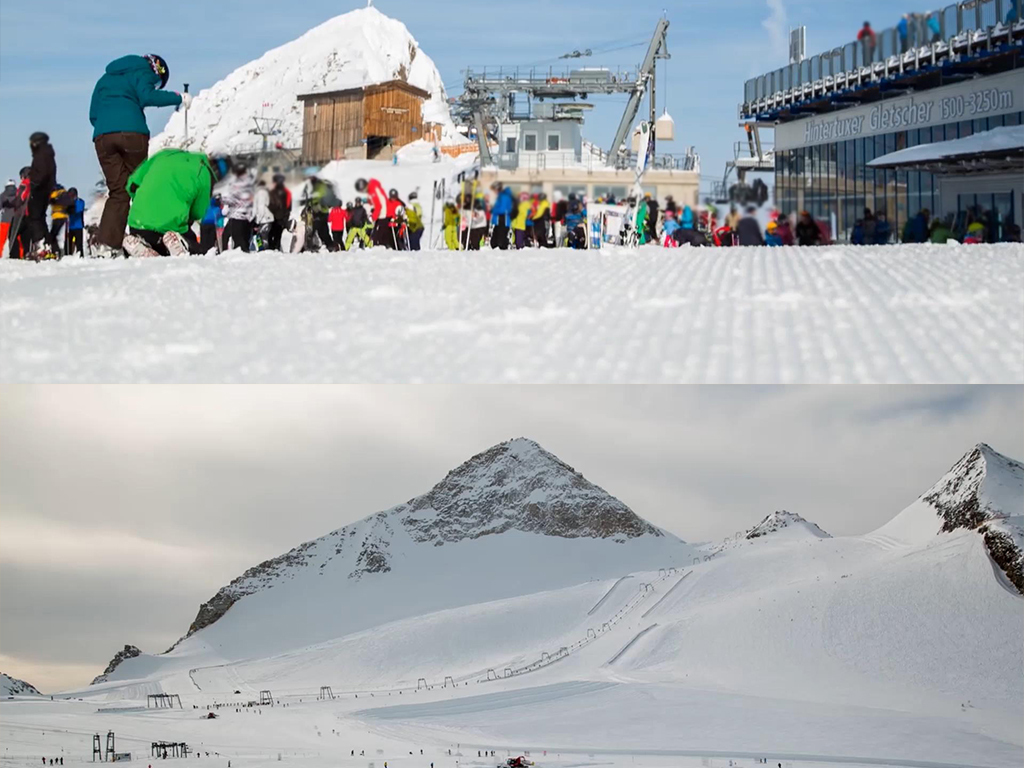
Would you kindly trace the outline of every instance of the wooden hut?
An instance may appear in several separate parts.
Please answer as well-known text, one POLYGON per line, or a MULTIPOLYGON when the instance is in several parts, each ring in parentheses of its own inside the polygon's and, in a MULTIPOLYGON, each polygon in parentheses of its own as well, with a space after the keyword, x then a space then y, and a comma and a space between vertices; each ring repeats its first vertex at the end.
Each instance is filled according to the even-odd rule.
POLYGON ((389 159, 398 148, 418 139, 432 137, 436 127, 422 120, 422 103, 431 96, 427 91, 397 79, 386 82, 342 90, 298 95, 304 106, 302 160, 309 164, 322 164, 339 159, 389 159))

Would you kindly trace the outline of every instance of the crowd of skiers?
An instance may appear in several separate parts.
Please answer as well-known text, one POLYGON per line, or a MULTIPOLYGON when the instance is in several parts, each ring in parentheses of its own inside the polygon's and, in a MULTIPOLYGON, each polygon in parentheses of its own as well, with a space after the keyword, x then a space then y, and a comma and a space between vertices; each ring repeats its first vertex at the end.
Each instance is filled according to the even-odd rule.
POLYGON ((85 205, 76 188, 65 189, 57 180, 56 156, 46 133, 35 132, 29 137, 32 164, 21 169, 18 180, 9 179, 0 193, 0 254, 7 247, 12 258, 57 257, 77 252, 84 257, 84 221, 85 205), (47 210, 50 210, 50 225, 47 225, 47 210))

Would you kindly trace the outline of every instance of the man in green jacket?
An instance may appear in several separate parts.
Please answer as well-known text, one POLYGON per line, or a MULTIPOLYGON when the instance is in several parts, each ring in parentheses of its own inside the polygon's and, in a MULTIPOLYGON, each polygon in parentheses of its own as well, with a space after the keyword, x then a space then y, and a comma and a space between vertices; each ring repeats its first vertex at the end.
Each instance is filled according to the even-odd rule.
POLYGON ((213 186, 217 179, 214 167, 205 155, 174 149, 166 149, 159 152, 139 166, 127 181, 127 192, 133 201, 128 221, 129 233, 124 239, 123 248, 131 256, 181 255, 204 252, 191 228, 193 222, 202 220, 210 203, 213 186))
POLYGON ((102 215, 97 238, 99 243, 114 250, 121 248, 130 203, 126 188, 128 178, 147 157, 150 134, 144 112, 145 107, 175 106, 183 105, 187 110, 191 103, 190 95, 162 91, 168 82, 169 70, 163 58, 154 54, 144 56, 128 55, 111 62, 95 86, 90 107, 90 121, 93 127, 93 138, 98 160, 105 177, 109 194, 102 215))

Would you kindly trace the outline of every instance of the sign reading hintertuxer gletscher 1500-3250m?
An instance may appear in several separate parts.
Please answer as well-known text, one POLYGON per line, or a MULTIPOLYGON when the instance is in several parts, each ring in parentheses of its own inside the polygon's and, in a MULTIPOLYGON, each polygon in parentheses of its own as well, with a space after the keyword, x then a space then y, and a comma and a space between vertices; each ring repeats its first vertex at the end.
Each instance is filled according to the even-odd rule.
POLYGON ((775 128, 775 150, 785 150, 937 125, 1000 115, 1024 110, 1024 68, 1012 71, 890 99, 864 106, 840 110, 827 116, 814 117, 780 125, 775 128))

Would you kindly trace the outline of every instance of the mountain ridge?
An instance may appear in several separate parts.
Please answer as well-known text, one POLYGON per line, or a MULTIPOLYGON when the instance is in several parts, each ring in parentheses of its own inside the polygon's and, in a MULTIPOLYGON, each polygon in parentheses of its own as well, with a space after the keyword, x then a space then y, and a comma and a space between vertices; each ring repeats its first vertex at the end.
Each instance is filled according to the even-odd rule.
POLYGON ((424 494, 306 542, 246 570, 201 605, 187 633, 169 649, 220 620, 239 600, 272 587, 303 569, 316 565, 323 575, 335 560, 347 562, 346 557, 355 557, 352 568, 344 567, 346 581, 357 582, 393 571, 398 534, 408 537, 413 545, 439 548, 513 532, 565 539, 596 539, 621 545, 641 537, 664 539, 668 534, 636 515, 629 507, 532 440, 516 437, 479 452, 448 472, 445 477, 424 494))

